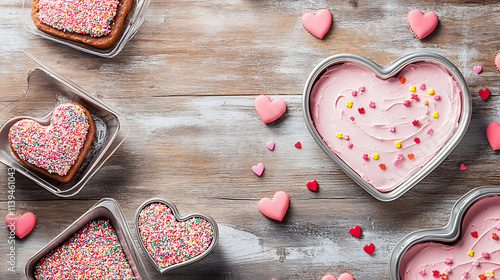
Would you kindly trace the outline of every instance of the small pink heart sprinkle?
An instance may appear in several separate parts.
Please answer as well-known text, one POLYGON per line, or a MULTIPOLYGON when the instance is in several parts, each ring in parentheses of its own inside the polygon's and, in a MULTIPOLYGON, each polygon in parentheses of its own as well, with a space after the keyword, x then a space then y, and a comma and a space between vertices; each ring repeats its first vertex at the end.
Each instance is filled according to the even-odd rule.
POLYGON ((500 224, 497 224, 495 227, 495 229, 500 230, 500 224))
POLYGON ((389 129, 390 132, 395 132, 395 127, 393 126, 392 125, 389 129))
POLYGON ((434 129, 430 128, 428 129, 427 130, 427 134, 432 135, 434 131, 432 130, 434 129))
POLYGON ((467 271, 463 271, 462 275, 464 278, 468 278, 469 277, 469 273, 467 271))
POLYGON ((460 170, 462 170, 462 171, 467 169, 466 165, 463 163, 461 163, 460 166, 460 170))
POLYGON ((359 93, 355 90, 354 90, 351 92, 352 96, 357 96, 357 93, 359 93))
POLYGON ((371 102, 370 100, 369 107, 374 108, 375 108, 375 104, 372 100, 371 102))
POLYGON ((411 99, 418 100, 418 95, 416 94, 411 94, 411 99))
POLYGON ((393 162, 394 166, 399 167, 400 167, 401 163, 401 160, 399 159, 397 159, 393 162))
POLYGON ((400 153, 400 154, 397 155, 397 159, 401 160, 404 159, 404 155, 400 153))
POLYGON ((482 252, 482 257, 485 258, 489 258, 489 253, 487 252, 482 252))
POLYGON ((473 266, 479 266, 479 261, 478 260, 474 260, 472 263, 473 266))
POLYGON ((364 160, 368 160, 368 154, 363 154, 362 157, 364 160))
POLYGON ((448 272, 449 274, 451 270, 450 267, 446 267, 444 271, 444 272, 448 274, 448 272))
POLYGON ((436 94, 436 95, 433 96, 433 99, 436 100, 440 100, 440 96, 436 94))
POLYGON ((252 166, 252 170, 257 176, 261 176, 264 170, 264 165, 262 163, 258 163, 258 165, 254 166, 252 166))
POLYGON ((426 88, 425 84, 420 84, 419 88, 422 90, 425 90, 426 88))
POLYGON ((353 143, 348 143, 348 148, 351 149, 352 149, 353 145, 353 143))
POLYGON ((273 150, 275 146, 275 142, 273 141, 271 141, 267 143, 266 146, 268 149, 272 151, 273 150))
POLYGON ((421 276, 425 276, 426 274, 426 273, 425 269, 421 269, 418 271, 421 276))
POLYGON ((345 140, 349 140, 350 139, 349 135, 344 135, 342 138, 345 140))
POLYGON ((364 92, 365 91, 365 87, 364 86, 360 86, 358 89, 359 92, 364 92))
POLYGON ((477 74, 480 74, 481 73, 483 68, 481 67, 483 66, 474 66, 473 69, 477 74))
POLYGON ((444 261, 445 264, 451 264, 452 263, 452 259, 448 258, 447 257, 444 261))
POLYGON ((337 280, 336 277, 330 274, 324 276, 320 279, 323 280, 337 280))
POLYGON ((355 119, 352 115, 350 118, 351 121, 354 121, 355 119))
POLYGON ((404 100, 403 102, 404 106, 410 106, 410 101, 408 100, 404 100))

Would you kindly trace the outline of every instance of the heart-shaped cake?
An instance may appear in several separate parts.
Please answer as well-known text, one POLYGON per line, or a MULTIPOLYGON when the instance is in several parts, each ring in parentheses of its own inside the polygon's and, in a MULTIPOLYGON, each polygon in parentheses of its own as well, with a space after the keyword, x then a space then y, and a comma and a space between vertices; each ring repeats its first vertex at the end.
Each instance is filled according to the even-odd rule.
POLYGON ((47 127, 34 120, 28 119, 24 119, 17 122, 9 129, 9 143, 12 151, 17 158, 34 169, 52 178, 64 183, 71 181, 84 159, 92 143, 95 131, 93 120, 89 112, 81 105, 74 103, 64 103, 55 108, 50 119, 50 123, 47 127))
POLYGON ((36 264, 35 273, 35 278, 39 280, 47 279, 136 279, 130 265, 126 258, 116 232, 108 220, 102 219, 97 219, 88 223, 79 231, 45 256, 36 264))
POLYGON ((200 214, 194 214, 184 218, 178 217, 177 211, 174 206, 165 201, 154 201, 143 206, 137 216, 137 223, 138 233, 142 242, 143 247, 147 252, 158 269, 163 272, 180 264, 202 258, 215 246, 217 236, 215 223, 208 218, 200 214))
MULTIPOLYGON (((312 123, 311 131, 313 135, 317 132, 324 143, 317 139, 319 144, 329 146, 322 149, 340 159, 339 165, 345 164, 356 173, 359 178, 381 193, 390 192, 412 177, 436 157, 457 133, 461 124, 463 103, 464 92, 456 79, 444 65, 430 60, 409 62, 399 62, 392 66, 395 72, 387 73, 375 73, 387 71, 388 68, 375 68, 373 61, 367 62, 360 57, 352 55, 347 61, 335 63, 326 68, 316 80, 309 94, 309 116, 312 123)), ((461 125, 460 133, 466 133, 461 125)), ((444 151, 449 153, 451 149, 444 151)))
POLYGON ((420 233, 428 238, 436 240, 418 243, 412 246, 402 255, 399 265, 399 279, 403 280, 430 279, 497 279, 500 274, 500 196, 495 195, 482 198, 473 203, 456 226, 459 227, 458 240, 452 243, 444 243, 444 234, 433 234, 430 229, 420 233))

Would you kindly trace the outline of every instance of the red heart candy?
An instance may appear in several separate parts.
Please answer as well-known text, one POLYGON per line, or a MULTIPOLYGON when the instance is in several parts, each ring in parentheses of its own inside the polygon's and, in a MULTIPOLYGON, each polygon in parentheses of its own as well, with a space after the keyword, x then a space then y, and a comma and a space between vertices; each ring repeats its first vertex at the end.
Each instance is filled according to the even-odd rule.
POLYGON ((257 113, 262 121, 262 122, 266 124, 271 122, 281 117, 286 110, 286 104, 284 100, 280 99, 276 99, 271 101, 269 97, 264 95, 260 95, 256 97, 254 105, 257 113))
POLYGON ((438 23, 438 19, 437 15, 433 12, 429 12, 424 15, 420 10, 412 10, 408 16, 408 21, 411 28, 415 34, 419 39, 422 39, 429 35, 436 27, 438 23))
POLYGON ((318 184, 316 180, 312 180, 306 183, 307 188, 308 188, 313 191, 316 191, 318 186, 318 184))
POLYGON ((485 100, 489 97, 490 93, 490 90, 487 88, 483 89, 479 89, 478 94, 479 92, 480 97, 484 100, 485 100))
POLYGON ((36 222, 36 219, 34 214, 30 212, 25 213, 21 216, 15 213, 9 212, 6 217, 5 220, 7 226, 10 230, 14 230, 15 235, 20 238, 22 238, 26 236, 33 228, 36 222))
POLYGON ((316 15, 309 12, 303 15, 302 21, 304 28, 317 38, 322 39, 327 32, 330 28, 332 23, 332 15, 330 11, 326 9, 321 9, 316 15))
POLYGON ((359 225, 357 225, 349 229, 349 233, 353 236, 355 237, 359 237, 361 233, 361 229, 359 225))
POLYGON ((486 128, 486 135, 490 145, 493 150, 497 150, 500 149, 500 125, 498 122, 494 121, 488 124, 486 128))
POLYGON ((299 149, 302 148, 301 142, 299 141, 297 141, 294 146, 299 149))
POLYGON ((478 232, 477 231, 473 231, 472 233, 471 231, 471 235, 473 238, 477 238, 478 236, 478 232))
POLYGON ((282 221, 287 211, 289 204, 289 197, 284 191, 279 191, 275 193, 272 199, 266 197, 261 199, 258 204, 258 207, 262 214, 270 218, 275 220, 282 221))
POLYGON ((372 255, 375 249, 375 247, 373 243, 371 243, 369 244, 364 246, 363 249, 367 254, 372 255))

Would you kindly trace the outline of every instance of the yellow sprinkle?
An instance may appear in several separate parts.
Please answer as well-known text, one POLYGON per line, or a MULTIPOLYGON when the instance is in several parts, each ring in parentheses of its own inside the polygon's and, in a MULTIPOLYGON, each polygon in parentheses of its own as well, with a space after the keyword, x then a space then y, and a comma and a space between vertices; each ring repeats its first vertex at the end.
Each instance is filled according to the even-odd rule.
POLYGON ((398 141, 396 143, 395 141, 395 145, 397 148, 401 148, 401 143, 402 142, 398 141))
POLYGON ((416 87, 414 86, 412 86, 408 89, 412 92, 415 92, 416 91, 416 87))
POLYGON ((422 103, 426 106, 428 105, 428 101, 424 99, 423 101, 422 99, 422 103))
POLYGON ((373 159, 377 160, 378 158, 379 160, 379 154, 374 154, 372 155, 373 159))
POLYGON ((473 250, 469 250, 468 253, 469 256, 473 257, 474 255, 474 251, 473 250))
POLYGON ((343 136, 343 134, 342 133, 338 133, 336 134, 337 138, 341 139, 343 136))
POLYGON ((439 113, 437 112, 433 112, 432 115, 434 118, 438 118, 439 117, 439 113))
POLYGON ((486 271, 485 274, 486 277, 494 277, 494 272, 492 271, 486 271))
POLYGON ((350 108, 352 108, 353 102, 351 101, 347 101, 346 106, 350 108))
POLYGON ((429 89, 428 92, 429 95, 433 95, 435 93, 433 89, 429 89))

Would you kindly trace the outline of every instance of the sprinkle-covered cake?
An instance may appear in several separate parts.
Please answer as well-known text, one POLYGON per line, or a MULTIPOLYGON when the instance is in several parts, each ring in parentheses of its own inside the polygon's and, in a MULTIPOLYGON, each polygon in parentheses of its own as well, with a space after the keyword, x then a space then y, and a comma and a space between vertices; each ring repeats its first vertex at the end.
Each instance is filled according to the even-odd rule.
POLYGON ((34 169, 52 178, 65 183, 71 181, 78 169, 81 165, 92 143, 94 137, 95 131, 94 123, 90 114, 83 106, 75 103, 64 103, 55 108, 52 115, 48 126, 44 126, 36 121, 29 119, 24 119, 17 122, 9 129, 9 142, 11 150, 17 158, 34 169))
POLYGON ((212 242, 214 234, 211 223, 201 217, 195 217, 182 221, 177 221, 170 208, 166 205, 162 203, 152 203, 144 208, 140 213, 138 219, 138 226, 142 241, 147 251, 158 266, 162 268, 190 260, 206 251, 212 242))
POLYGON ((124 27, 124 22, 132 6, 133 0, 33 0, 31 16, 37 28, 47 33, 63 38, 79 42, 99 48, 105 49, 113 45, 121 34, 124 27))
POLYGON ((37 264, 35 270, 35 278, 38 280, 61 279, 122 279, 126 280, 135 279, 133 272, 129 263, 126 258, 116 232, 108 220, 102 219, 97 219, 88 223, 79 231, 67 240, 61 245, 42 258, 37 264))
POLYGON ((332 66, 325 71, 315 83, 310 95, 310 107, 313 124, 330 149, 366 181, 381 192, 391 191, 418 171, 434 157, 454 134, 458 126, 462 109, 461 90, 457 82, 443 66, 430 62, 419 62, 408 65, 395 77, 384 79, 379 78, 370 70, 359 64, 350 62, 332 66))

